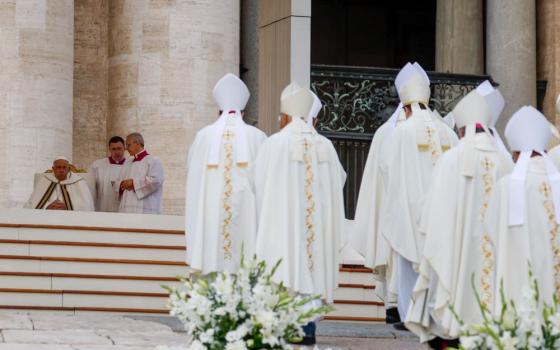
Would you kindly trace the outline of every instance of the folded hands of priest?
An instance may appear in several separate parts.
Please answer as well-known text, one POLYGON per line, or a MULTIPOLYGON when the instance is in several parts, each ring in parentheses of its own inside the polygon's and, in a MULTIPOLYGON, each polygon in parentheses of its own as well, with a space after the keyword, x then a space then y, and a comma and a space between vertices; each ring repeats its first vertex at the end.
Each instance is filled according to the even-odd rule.
POLYGON ((55 200, 49 205, 48 205, 46 209, 51 210, 67 210, 65 203, 59 200, 55 200))

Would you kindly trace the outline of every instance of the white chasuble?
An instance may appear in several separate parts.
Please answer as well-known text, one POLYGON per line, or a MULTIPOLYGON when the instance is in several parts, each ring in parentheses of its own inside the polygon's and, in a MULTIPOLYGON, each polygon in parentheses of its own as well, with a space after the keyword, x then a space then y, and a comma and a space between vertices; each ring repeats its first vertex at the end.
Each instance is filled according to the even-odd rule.
POLYGON ((469 166, 469 176, 465 175, 466 146, 464 137, 458 146, 442 155, 435 166, 430 189, 426 197, 420 228, 424 243, 419 270, 419 276, 412 294, 412 300, 407 314, 406 327, 419 336, 422 342, 437 336, 448 339, 459 338, 460 325, 448 307, 452 306, 462 320, 468 324, 481 322, 480 313, 471 284, 471 275, 475 274, 475 285, 484 298, 488 297, 486 293, 492 293, 491 246, 488 234, 483 232, 482 224, 490 196, 496 182, 502 177, 510 173, 513 167, 511 159, 505 157, 496 144, 492 136, 483 132, 474 135, 474 153, 471 157, 473 166, 469 166))
POLYGON ((346 176, 332 143, 300 119, 294 118, 291 123, 265 141, 256 159, 253 173, 258 212, 258 227, 256 251, 258 259, 267 261, 269 267, 275 265, 281 258, 282 262, 273 278, 275 282, 282 283, 291 290, 304 294, 319 294, 328 302, 332 302, 334 290, 337 286, 337 281, 339 266, 339 256, 343 241, 343 227, 345 219, 343 196, 343 188, 346 176))
POLYGON ((511 187, 512 176, 508 175, 499 182, 491 197, 485 221, 485 227, 489 234, 495 248, 495 276, 493 304, 495 313, 500 313, 502 301, 499 296, 499 287, 502 282, 506 301, 511 299, 518 305, 523 299, 523 291, 531 286, 528 275, 529 263, 538 283, 540 297, 542 301, 551 304, 553 295, 560 296, 560 248, 558 239, 560 225, 558 225, 554 207, 552 190, 548 178, 546 165, 543 157, 534 157, 530 159, 524 188, 523 223, 519 225, 509 225, 509 219, 511 187))
POLYGON ((85 180, 79 175, 69 172, 66 180, 60 181, 51 173, 46 173, 41 176, 34 189, 32 194, 24 207, 34 209, 45 209, 55 201, 62 201, 66 206, 67 210, 82 211, 94 211, 94 204, 91 192, 85 180))
POLYGON ((356 209, 355 218, 351 223, 351 243, 354 249, 364 257, 364 266, 374 269, 374 275, 377 281, 375 293, 388 304, 396 302, 396 295, 387 295, 386 283, 393 271, 393 254, 387 241, 380 232, 383 212, 383 207, 387 194, 386 188, 387 182, 386 174, 387 168, 388 141, 395 127, 405 119, 394 121, 390 119, 386 122, 376 131, 371 144, 363 174, 356 209))
POLYGON ((420 261, 421 241, 418 230, 424 196, 428 190, 434 166, 441 154, 450 148, 455 146, 458 141, 456 135, 441 119, 436 117, 429 109, 422 110, 417 104, 411 104, 412 115, 394 130, 388 145, 388 156, 389 161, 387 175, 388 182, 387 187, 388 193, 382 226, 382 233, 391 247, 401 258, 396 261, 412 266, 395 267, 400 271, 392 275, 398 280, 389 282, 390 293, 398 295, 398 306, 401 317, 404 321, 416 276, 415 272, 420 261))
POLYGON ((122 162, 115 162, 109 157, 106 158, 98 159, 92 165, 88 172, 93 174, 95 178, 95 194, 94 199, 96 211, 105 212, 118 212, 119 206, 118 192, 113 191, 113 187, 119 176, 121 170, 125 160, 124 158, 122 162))
POLYGON ((118 178, 112 189, 119 194, 120 201, 119 212, 126 213, 162 214, 162 188, 164 180, 163 166, 160 160, 156 157, 149 154, 144 150, 133 157, 128 158, 123 165, 118 178), (132 179, 134 190, 120 190, 120 183, 127 179, 132 179))
POLYGON ((191 268, 204 274, 216 271, 236 272, 239 266, 242 249, 246 260, 251 259, 254 253, 256 230, 256 214, 255 199, 249 179, 249 172, 260 146, 266 138, 265 134, 257 128, 248 125, 239 120, 242 125, 237 125, 235 118, 241 119, 241 116, 225 116, 226 121, 221 140, 217 164, 207 164, 216 134, 217 123, 208 126, 199 131, 189 151, 187 163, 186 208, 186 229, 187 251, 186 260, 191 268), (247 161, 237 162, 236 147, 243 142, 246 146, 247 161), (237 135, 240 128, 244 128, 242 135, 237 135), (246 140, 236 140, 242 137, 246 140))

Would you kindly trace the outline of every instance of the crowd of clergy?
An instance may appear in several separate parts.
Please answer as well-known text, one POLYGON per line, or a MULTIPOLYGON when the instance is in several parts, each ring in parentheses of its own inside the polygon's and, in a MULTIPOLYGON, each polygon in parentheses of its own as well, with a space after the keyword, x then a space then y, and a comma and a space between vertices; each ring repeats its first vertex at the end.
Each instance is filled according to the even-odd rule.
MULTIPOLYGON (((364 171, 354 220, 345 219, 343 192, 346 175, 333 144, 313 128, 322 106, 314 92, 292 81, 281 93, 280 131, 269 137, 243 121, 243 112, 251 93, 237 76, 227 73, 213 88, 213 96, 220 114, 218 120, 198 132, 188 152, 186 195, 186 261, 194 273, 203 274, 219 271, 236 272, 242 255, 256 257, 271 266, 283 260, 273 279, 301 295, 321 295, 323 303, 333 303, 342 249, 348 244, 361 254, 377 280, 376 291, 384 301, 388 321, 400 329, 408 329, 435 348, 444 348, 459 337, 462 322, 469 324, 481 321, 476 292, 486 307, 499 313, 504 298, 519 301, 529 281, 530 265, 539 285, 541 297, 549 303, 554 296, 560 297, 560 148, 547 149, 558 130, 533 106, 523 106, 510 117, 504 132, 509 151, 495 127, 505 104, 502 94, 487 80, 464 96, 444 118, 427 106, 430 98, 430 78, 418 63, 407 63, 396 76, 395 85, 401 104, 374 135, 364 171)), ((26 207, 40 209, 89 210, 141 213, 161 213, 162 163, 145 150, 142 135, 133 132, 124 139, 115 136, 109 142, 110 156, 94 162, 90 170, 97 180, 93 197, 81 177, 69 170, 68 158, 56 157, 52 173, 42 174, 26 207), (132 157, 124 158, 125 147, 132 157)), ((314 322, 305 327, 304 344, 314 344, 314 322)))
MULTIPOLYGON (((477 296, 488 309, 499 313, 503 299, 519 301, 525 286, 530 286, 529 267, 538 281, 542 299, 548 302, 560 294, 560 172, 560 147, 548 149, 553 137, 560 137, 557 130, 540 111, 531 106, 523 106, 510 117, 504 132, 509 150, 495 127, 505 105, 504 96, 487 80, 464 96, 446 117, 429 108, 430 78, 418 63, 407 63, 398 74, 394 82, 401 103, 392 115, 374 134, 364 171, 354 220, 345 220, 343 194, 346 175, 332 143, 314 130, 315 118, 323 106, 312 91, 293 82, 281 93, 280 131, 267 138, 263 132, 243 122, 243 111, 250 95, 245 83, 229 73, 215 85, 213 95, 220 112, 219 120, 199 131, 189 151, 187 165, 186 212, 187 262, 193 271, 202 274, 217 271, 236 272, 242 255, 255 255, 270 266, 283 259, 274 279, 301 295, 318 294, 324 303, 332 303, 343 249, 348 244, 362 255, 377 280, 376 291, 383 300, 387 311, 386 320, 397 328, 410 330, 434 348, 445 348, 459 338, 462 322, 469 324, 482 321, 477 296)), ((305 326, 305 344, 314 343, 314 323, 305 326)))
POLYGON ((139 133, 135 132, 127 135, 126 140, 119 136, 111 137, 108 143, 109 156, 94 161, 87 172, 91 177, 92 186, 88 185, 85 176, 76 170, 71 164, 69 159, 63 155, 55 157, 51 170, 36 176, 33 192, 23 207, 33 209, 88 211, 152 214, 162 214, 162 187, 164 179, 162 162, 158 158, 148 153, 144 146, 144 137, 139 133), (128 152, 131 157, 125 157, 125 148, 128 152))

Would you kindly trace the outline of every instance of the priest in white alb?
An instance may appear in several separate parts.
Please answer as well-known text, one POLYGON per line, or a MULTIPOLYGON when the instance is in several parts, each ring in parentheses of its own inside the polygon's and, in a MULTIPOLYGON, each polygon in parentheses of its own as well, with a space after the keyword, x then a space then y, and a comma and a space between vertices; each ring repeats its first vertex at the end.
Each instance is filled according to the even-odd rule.
POLYGON ((383 176, 387 169, 386 165, 387 145, 393 131, 406 117, 403 107, 400 103, 387 121, 377 129, 372 140, 363 174, 357 203, 355 216, 351 226, 351 242, 354 249, 364 257, 364 266, 373 269, 376 282, 376 294, 384 301, 386 312, 386 323, 393 323, 401 322, 396 306, 396 293, 390 293, 387 283, 393 270, 394 257, 387 241, 380 232, 383 212, 382 206, 386 195, 386 180, 383 176))
MULTIPOLYGON (((393 273, 396 283, 396 291, 398 309, 401 320, 405 320, 411 295, 417 276, 416 270, 420 262, 421 244, 418 229, 418 224, 422 210, 422 204, 430 183, 434 166, 442 153, 454 146, 458 141, 454 131, 429 109, 430 87, 420 66, 407 63, 395 78, 395 86, 408 118, 393 130, 387 146, 387 193, 391 193, 384 202, 383 221, 381 225, 381 231, 393 251, 397 254, 396 269, 393 273)), ((403 324, 395 324, 399 329, 403 324)))
MULTIPOLYGON (((283 90, 281 97, 281 131, 268 138, 262 146, 256 159, 253 173, 258 212, 258 229, 256 251, 258 258, 266 261, 268 265, 272 266, 282 259, 282 263, 273 278, 275 282, 282 283, 291 290, 303 294, 319 294, 326 303, 332 303, 337 281, 339 265, 339 254, 342 247, 344 215, 343 188, 346 176, 331 142, 316 132, 306 121, 314 99, 309 89, 300 86, 296 83, 292 83, 283 90)), ((306 329, 308 344, 314 343, 314 332, 310 324, 311 329, 306 329)))
POLYGON ((434 169, 431 186, 424 205, 419 233, 425 237, 418 277, 405 323, 407 328, 417 334, 422 342, 438 337, 445 339, 459 338, 461 325, 449 307, 467 324, 480 323, 481 318, 474 291, 471 287, 471 277, 475 274, 475 284, 484 302, 489 303, 492 295, 492 277, 491 260, 492 248, 487 232, 483 232, 482 224, 491 192, 498 180, 509 173, 513 167, 512 159, 501 152, 490 129, 495 113, 500 114, 504 106, 504 101, 499 91, 485 83, 462 98, 452 112, 461 139, 458 145, 441 156, 434 169))
POLYGON ((94 204, 92 194, 85 180, 78 175, 71 172, 69 160, 63 156, 59 156, 54 159, 52 169, 52 173, 46 173, 42 174, 36 183, 32 194, 24 206, 25 208, 36 209, 59 210, 86 211, 94 211, 94 204))
POLYGON ((541 301, 551 304, 553 296, 560 297, 560 248, 558 239, 560 226, 560 174, 545 150, 552 135, 550 124, 546 117, 532 106, 524 106, 511 117, 505 129, 505 136, 516 163, 512 173, 498 182, 490 200, 485 220, 485 228, 489 234, 495 249, 493 268, 495 275, 493 306, 496 314, 501 313, 502 301, 499 291, 501 282, 506 301, 513 300, 518 306, 523 300, 523 294, 531 288, 529 274, 529 263, 538 284, 541 301))
POLYGON ((258 129, 245 123, 242 114, 250 96, 248 88, 238 77, 232 74, 227 74, 218 81, 213 90, 214 100, 220 111, 220 118, 211 125, 205 127, 198 132, 189 150, 187 165, 186 206, 186 230, 187 250, 186 261, 192 269, 203 274, 218 271, 234 272, 238 269, 242 251, 249 260, 254 253, 256 230, 256 214, 255 199, 248 176, 248 172, 266 135, 258 129))
POLYGON ((126 146, 128 151, 131 156, 126 160, 112 189, 118 194, 119 202, 119 212, 124 213, 162 214, 162 188, 164 180, 163 166, 160 159, 148 153, 144 146, 144 137, 139 133, 131 133, 126 138, 126 146))
POLYGON ((123 165, 126 159, 124 154, 125 150, 124 140, 119 136, 112 136, 108 142, 109 156, 94 161, 88 172, 94 175, 95 181, 95 192, 94 199, 96 211, 105 212, 118 212, 119 204, 118 194, 112 189, 119 175, 123 165))

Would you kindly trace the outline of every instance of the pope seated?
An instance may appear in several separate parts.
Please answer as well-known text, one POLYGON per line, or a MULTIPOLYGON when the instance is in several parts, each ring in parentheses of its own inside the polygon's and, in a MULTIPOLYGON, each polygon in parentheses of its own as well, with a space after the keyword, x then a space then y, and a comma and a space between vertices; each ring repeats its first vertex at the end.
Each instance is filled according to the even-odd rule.
POLYGON ((94 211, 94 204, 91 192, 85 180, 78 175, 70 171, 70 163, 67 158, 60 156, 54 160, 52 168, 52 173, 46 173, 42 174, 34 186, 34 190, 24 207, 35 209, 62 210, 89 211, 94 211))

